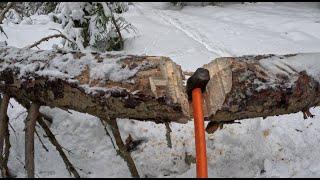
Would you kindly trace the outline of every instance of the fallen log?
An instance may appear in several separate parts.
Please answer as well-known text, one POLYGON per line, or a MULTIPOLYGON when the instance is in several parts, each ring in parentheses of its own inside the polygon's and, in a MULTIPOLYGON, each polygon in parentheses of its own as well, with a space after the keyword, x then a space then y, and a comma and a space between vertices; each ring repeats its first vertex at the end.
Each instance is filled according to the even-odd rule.
POLYGON ((219 58, 203 67, 209 70, 211 78, 207 86, 206 92, 204 96, 205 101, 204 105, 207 117, 212 121, 218 122, 223 121, 230 121, 258 117, 263 117, 295 113, 301 111, 305 114, 310 115, 309 108, 320 105, 320 89, 319 85, 320 79, 320 53, 304 53, 300 54, 276 55, 267 55, 219 58))
POLYGON ((19 102, 36 102, 41 106, 45 106, 58 107, 64 109, 72 109, 77 111, 91 114, 102 119, 123 118, 128 118, 140 120, 150 120, 159 123, 169 121, 173 121, 181 123, 187 122, 189 118, 187 97, 184 92, 182 71, 180 67, 167 58, 163 57, 145 56, 130 56, 92 53, 51 51, 20 49, 7 46, 0 48, 0 82, 0 91, 6 92, 19 102), (188 108, 181 108, 182 105, 188 108))
MULTIPOLYGON (((103 119, 126 118, 141 120, 149 120, 158 123, 173 122, 184 123, 192 118, 192 105, 188 100, 183 80, 185 79, 180 66, 165 57, 124 55, 118 54, 102 54, 90 52, 65 52, 58 50, 49 51, 22 49, 12 47, 2 46, 0 52, 0 91, 9 95, 21 103, 33 101, 42 106, 50 106, 65 109, 71 109, 81 112, 88 113, 103 119)), ((258 117, 263 117, 293 113, 301 111, 310 116, 308 109, 320 104, 319 88, 320 74, 320 53, 308 53, 304 54, 250 56, 218 58, 203 67, 209 70, 211 78, 204 94, 204 108, 206 119, 215 122, 230 121, 258 117)))

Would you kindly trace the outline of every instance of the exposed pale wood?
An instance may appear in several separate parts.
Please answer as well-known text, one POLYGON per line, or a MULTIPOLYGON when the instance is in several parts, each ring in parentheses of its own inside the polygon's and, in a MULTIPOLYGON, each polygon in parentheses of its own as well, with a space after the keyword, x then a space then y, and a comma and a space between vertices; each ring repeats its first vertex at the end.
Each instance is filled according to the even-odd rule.
MULTIPOLYGON (((0 62, 0 66, 9 67, 0 71, 0 81, 5 82, 0 85, 0 91, 6 93, 21 103, 33 101, 45 106, 58 107, 65 110, 72 109, 81 112, 88 113, 103 119, 126 118, 140 120, 147 120, 159 123, 172 122, 185 123, 192 118, 192 111, 191 102, 188 102, 183 82, 185 78, 180 66, 172 62, 169 58, 152 56, 113 55, 107 54, 72 52, 32 50, 32 56, 27 50, 10 47, 0 47, 0 62), (57 57, 78 60, 91 54, 92 59, 88 59, 90 66, 77 70, 81 71, 80 75, 64 79, 59 77, 54 78, 50 76, 40 75, 33 72, 19 76, 24 61, 34 63, 33 59, 39 56, 45 58, 37 61, 51 65, 53 59, 57 57), (90 79, 90 71, 101 62, 107 61, 115 57, 121 59, 117 62, 120 67, 131 69, 140 67, 134 75, 125 81, 113 81, 109 79, 96 80, 90 79), (96 90, 90 91, 84 87, 92 88, 96 90), (15 52, 16 57, 10 52, 15 52), (94 64, 91 62, 99 62, 94 64)), ((308 57, 320 57, 319 53, 307 53, 300 55, 271 55, 236 57, 219 58, 203 66, 210 71, 211 78, 204 94, 204 112, 207 120, 217 122, 238 120, 257 117, 263 117, 293 113, 302 111, 306 117, 313 117, 307 109, 319 105, 319 84, 316 79, 306 72, 291 68, 290 72, 284 68, 277 65, 273 66, 280 70, 279 74, 266 70, 261 60, 267 61, 271 58, 289 59, 293 57, 301 57, 304 62, 308 64, 315 61, 308 57), (265 87, 258 89, 256 82, 265 87)), ((316 62, 315 66, 320 65, 316 62)))

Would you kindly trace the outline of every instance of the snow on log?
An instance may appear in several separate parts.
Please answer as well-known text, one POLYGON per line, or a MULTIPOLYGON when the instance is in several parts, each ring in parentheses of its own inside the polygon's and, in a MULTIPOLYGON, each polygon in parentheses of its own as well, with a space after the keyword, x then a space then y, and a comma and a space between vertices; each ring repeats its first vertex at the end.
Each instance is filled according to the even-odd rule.
POLYGON ((31 101, 35 102, 40 105, 47 106, 56 107, 64 109, 72 109, 81 112, 88 113, 103 119, 122 118, 128 118, 140 120, 150 120, 158 123, 172 121, 181 123, 185 123, 190 119, 188 109, 189 106, 183 85, 183 78, 181 68, 166 57, 140 56, 136 56, 116 54, 101 54, 90 52, 64 52, 56 50, 49 51, 41 50, 20 49, 13 47, 2 46, 0 49, 0 91, 5 92, 22 104, 27 104, 31 101), (182 104, 187 107, 182 108, 182 104))
MULTIPOLYGON (((187 97, 184 82, 184 77, 181 67, 166 57, 125 55, 117 54, 104 54, 89 52, 64 52, 60 50, 53 50, 49 51, 24 49, 4 46, 0 46, 0 91, 9 95, 14 98, 22 104, 27 104, 32 101, 40 105, 69 109, 94 115, 103 119, 126 118, 141 120, 149 120, 157 123, 170 122, 185 123, 192 118, 192 106, 187 97)), ((267 55, 219 58, 202 67, 209 70, 211 78, 206 88, 203 105, 206 119, 214 122, 238 120, 257 117, 263 117, 286 114, 302 111, 305 116, 313 116, 308 112, 309 108, 320 105, 319 87, 320 77, 320 53, 307 53, 303 54, 279 55, 267 55)))
POLYGON ((211 78, 207 86, 207 90, 204 95, 205 103, 205 111, 208 118, 212 121, 228 121, 259 117, 263 117, 293 113, 301 111, 307 116, 312 116, 308 108, 320 105, 320 89, 319 85, 320 79, 320 53, 304 53, 300 54, 276 55, 242 56, 244 57, 231 57, 219 58, 208 64, 203 67, 209 70, 211 78))

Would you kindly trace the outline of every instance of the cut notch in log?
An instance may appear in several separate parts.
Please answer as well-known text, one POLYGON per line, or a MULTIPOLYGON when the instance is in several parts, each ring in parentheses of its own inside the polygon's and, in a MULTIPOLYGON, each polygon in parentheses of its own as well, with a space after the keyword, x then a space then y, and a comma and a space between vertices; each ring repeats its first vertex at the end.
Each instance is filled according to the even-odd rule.
POLYGON ((206 116, 212 121, 230 121, 258 117, 263 117, 295 113, 300 111, 304 112, 310 108, 320 105, 320 88, 319 84, 320 74, 320 63, 317 61, 320 54, 306 53, 307 54, 286 55, 282 56, 276 55, 252 56, 219 58, 205 66, 210 72, 211 79, 207 86, 207 91, 204 95, 206 116))

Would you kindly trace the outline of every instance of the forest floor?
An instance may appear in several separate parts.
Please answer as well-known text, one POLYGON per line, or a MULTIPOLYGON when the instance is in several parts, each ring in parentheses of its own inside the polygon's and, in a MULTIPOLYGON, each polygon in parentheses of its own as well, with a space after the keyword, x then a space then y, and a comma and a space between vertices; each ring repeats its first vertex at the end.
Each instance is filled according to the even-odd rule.
MULTIPOLYGON (((280 54, 310 52, 320 52, 320 3, 274 3, 270 2, 256 3, 225 3, 219 6, 207 6, 203 7, 187 6, 180 10, 172 8, 166 3, 139 3, 130 5, 129 11, 124 13, 124 17, 137 28, 138 32, 134 34, 123 34, 126 39, 124 53, 128 54, 168 56, 185 70, 192 71, 218 57, 263 54, 280 54)), ((242 120, 240 124, 226 125, 214 134, 206 134, 209 177, 320 177, 320 108, 310 109, 316 118, 304 120, 301 113, 273 117, 242 120)), ((54 108, 42 107, 41 111, 53 117, 52 130, 64 148, 70 150, 68 156, 83 177, 131 177, 126 164, 113 148, 112 144, 98 118, 85 114, 72 111, 68 112, 54 108)), ((125 119, 118 120, 123 139, 127 138, 129 134, 135 139, 142 139, 146 141, 131 153, 141 177, 196 177, 195 164, 186 163, 186 155, 195 155, 193 125, 192 121, 185 125, 172 123, 171 127, 172 149, 167 146, 165 125, 125 119)), ((1 35, 0 40, 6 40, 10 46, 23 47, 29 45, 45 36, 56 33, 49 28, 61 29, 60 25, 50 21, 47 15, 39 15, 26 19, 20 24, 4 23, 3 28, 8 35, 8 39, 1 35)), ((15 131, 10 128, 12 148, 9 161, 9 167, 16 176, 25 178, 24 163, 24 121, 27 114, 25 109, 12 100, 9 109, 10 122, 15 131)), ((50 151, 46 152, 36 137, 35 168, 36 177, 70 177, 58 153, 46 138, 42 136, 43 132, 38 126, 37 131, 50 151)), ((61 39, 53 39, 40 45, 40 49, 51 49, 53 44, 60 44, 61 39)))

